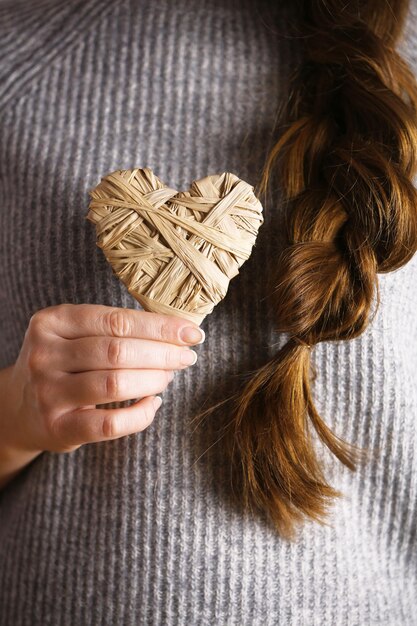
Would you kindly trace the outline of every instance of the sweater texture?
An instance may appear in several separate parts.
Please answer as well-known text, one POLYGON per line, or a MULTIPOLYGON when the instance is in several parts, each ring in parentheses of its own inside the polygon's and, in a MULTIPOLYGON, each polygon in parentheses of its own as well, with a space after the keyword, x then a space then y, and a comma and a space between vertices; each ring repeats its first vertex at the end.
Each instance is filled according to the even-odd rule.
MULTIPOLYGON (((223 415, 215 416, 198 429, 190 421, 198 411, 235 390, 242 377, 268 361, 287 338, 274 330, 274 316, 262 276, 272 267, 282 245, 279 191, 264 204, 264 219, 252 255, 231 282, 226 297, 202 323, 207 340, 197 347, 198 363, 178 373, 162 395, 163 403, 147 430, 114 440, 84 445, 72 453, 42 453, 0 492, 0 626, 408 626, 417 625, 417 254, 401 269, 378 277, 382 301, 373 322, 360 337, 350 341, 321 343, 312 350, 312 363, 317 373, 312 389, 317 408, 331 429, 347 441, 380 451, 371 461, 352 473, 324 449, 321 453, 329 482, 344 494, 333 505, 326 525, 306 521, 294 543, 282 539, 262 515, 249 515, 230 503, 228 467, 218 440, 223 415)), ((86 220, 90 190, 110 171, 148 166, 169 186, 184 191, 194 179, 227 170, 256 185, 268 150, 273 146, 277 107, 286 96, 285 81, 301 58, 298 40, 284 36, 290 10, 278 2, 243 0, 30 0, 1 1, 0 15, 0 367, 16 361, 31 314, 44 307, 65 302, 101 304, 142 309, 114 274, 96 243, 94 226, 86 220)), ((417 2, 413 0, 401 49, 417 73, 417 2)))

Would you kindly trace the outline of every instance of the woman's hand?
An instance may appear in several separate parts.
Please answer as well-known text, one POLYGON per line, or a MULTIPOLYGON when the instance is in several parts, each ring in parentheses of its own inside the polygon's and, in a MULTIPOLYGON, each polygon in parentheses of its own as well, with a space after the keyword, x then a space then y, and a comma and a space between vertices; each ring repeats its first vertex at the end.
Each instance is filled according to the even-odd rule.
POLYGON ((117 438, 146 429, 152 422, 159 404, 153 395, 163 391, 172 379, 175 371, 194 363, 198 355, 186 345, 202 342, 197 337, 187 343, 180 336, 180 331, 189 326, 199 331, 199 326, 180 317, 101 305, 65 303, 41 309, 34 314, 30 320, 19 355, 8 376, 9 415, 3 417, 9 421, 10 429, 3 423, 7 443, 11 448, 22 451, 39 452, 46 451, 69 452, 87 443, 117 438), (123 408, 96 408, 96 404, 142 398, 130 406, 123 408))

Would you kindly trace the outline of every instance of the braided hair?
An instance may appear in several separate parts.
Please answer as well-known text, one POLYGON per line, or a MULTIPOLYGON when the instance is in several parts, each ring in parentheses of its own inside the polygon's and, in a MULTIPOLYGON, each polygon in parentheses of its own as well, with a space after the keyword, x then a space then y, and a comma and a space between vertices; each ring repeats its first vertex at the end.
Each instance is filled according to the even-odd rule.
POLYGON ((239 496, 247 507, 265 510, 282 536, 293 538, 296 523, 307 517, 324 524, 329 503, 341 494, 327 483, 311 438, 311 425, 324 445, 346 466, 354 471, 363 451, 335 436, 314 407, 310 384, 311 368, 310 356, 315 344, 323 341, 348 340, 357 337, 368 327, 374 297, 379 301, 377 275, 398 269, 409 261, 417 250, 417 193, 412 181, 417 168, 417 87, 414 75, 395 47, 402 32, 409 7, 408 0, 295 0, 297 13, 296 34, 303 46, 303 58, 291 81, 291 92, 281 115, 283 131, 266 160, 258 191, 264 195, 274 171, 278 176, 285 204, 286 243, 272 271, 272 307, 276 330, 289 334, 289 339, 269 362, 256 370, 235 401, 231 425, 224 438, 239 496))

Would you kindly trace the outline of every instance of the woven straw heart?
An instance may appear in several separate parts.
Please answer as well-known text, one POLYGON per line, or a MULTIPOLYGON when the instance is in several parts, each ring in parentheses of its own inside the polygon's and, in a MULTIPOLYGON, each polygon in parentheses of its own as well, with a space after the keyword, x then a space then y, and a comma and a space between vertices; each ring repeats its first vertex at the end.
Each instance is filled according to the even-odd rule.
POLYGON ((97 244, 103 251, 114 272, 146 311, 178 315, 199 324, 221 299, 225 297, 230 280, 239 273, 238 268, 249 258, 260 227, 263 222, 262 205, 253 192, 253 187, 230 172, 205 177, 192 183, 188 191, 179 192, 163 184, 149 167, 130 170, 117 170, 102 178, 98 186, 89 191, 91 198, 87 219, 96 225, 97 244))

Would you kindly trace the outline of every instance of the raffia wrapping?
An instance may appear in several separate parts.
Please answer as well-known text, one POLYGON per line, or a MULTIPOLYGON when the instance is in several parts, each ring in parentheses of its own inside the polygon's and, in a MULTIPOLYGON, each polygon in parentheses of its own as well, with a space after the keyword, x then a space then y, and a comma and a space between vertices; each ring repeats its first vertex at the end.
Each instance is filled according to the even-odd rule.
POLYGON ((88 191, 91 198, 87 219, 96 225, 97 244, 103 251, 114 272, 146 311, 178 315, 199 324, 226 295, 230 280, 239 273, 239 267, 249 258, 263 219, 261 203, 254 194, 252 186, 229 172, 205 177, 192 183, 188 191, 180 191, 167 187, 149 167, 126 170, 118 170, 103 177, 97 187, 88 191))

